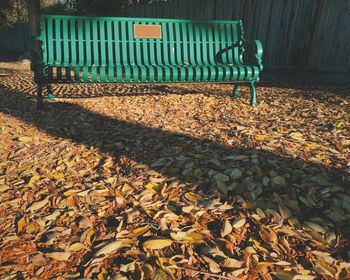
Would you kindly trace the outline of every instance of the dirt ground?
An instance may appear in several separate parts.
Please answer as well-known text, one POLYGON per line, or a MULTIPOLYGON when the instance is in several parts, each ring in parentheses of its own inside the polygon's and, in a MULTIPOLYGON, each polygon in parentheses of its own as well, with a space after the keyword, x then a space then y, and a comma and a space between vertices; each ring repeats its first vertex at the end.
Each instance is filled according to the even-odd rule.
POLYGON ((258 107, 249 106, 249 89, 242 86, 238 100, 231 99, 232 85, 207 84, 196 85, 57 85, 53 87, 56 98, 40 111, 36 111, 35 90, 28 64, 0 63, 0 278, 5 279, 161 279, 350 279, 350 89, 345 87, 306 86, 292 82, 263 84, 257 88, 258 107))

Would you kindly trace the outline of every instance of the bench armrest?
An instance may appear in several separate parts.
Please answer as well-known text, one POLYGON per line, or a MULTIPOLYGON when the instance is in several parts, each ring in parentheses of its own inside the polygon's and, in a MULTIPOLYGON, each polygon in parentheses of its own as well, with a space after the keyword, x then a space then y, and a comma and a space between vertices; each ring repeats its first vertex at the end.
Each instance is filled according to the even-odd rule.
POLYGON ((261 41, 257 40, 252 41, 248 41, 244 40, 242 43, 241 50, 241 59, 242 63, 247 64, 253 64, 253 65, 258 67, 260 71, 263 69, 262 58, 263 50, 261 41))

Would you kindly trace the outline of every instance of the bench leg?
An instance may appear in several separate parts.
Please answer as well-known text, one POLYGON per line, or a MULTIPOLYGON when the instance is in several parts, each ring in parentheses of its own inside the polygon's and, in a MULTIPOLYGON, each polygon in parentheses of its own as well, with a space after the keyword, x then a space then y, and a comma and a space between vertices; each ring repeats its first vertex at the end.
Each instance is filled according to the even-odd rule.
POLYGON ((51 85, 49 83, 47 86, 48 95, 48 99, 51 101, 53 101, 55 96, 54 96, 51 85))
POLYGON ((43 98, 42 91, 43 87, 42 84, 38 83, 40 84, 37 84, 37 109, 42 109, 43 107, 43 98))
POLYGON ((256 99, 256 91, 255 86, 253 81, 251 84, 250 82, 251 98, 251 102, 250 102, 253 107, 257 106, 256 105, 257 100, 256 99))
POLYGON ((238 89, 239 87, 237 83, 234 87, 233 92, 233 96, 231 96, 235 99, 238 98, 238 89))

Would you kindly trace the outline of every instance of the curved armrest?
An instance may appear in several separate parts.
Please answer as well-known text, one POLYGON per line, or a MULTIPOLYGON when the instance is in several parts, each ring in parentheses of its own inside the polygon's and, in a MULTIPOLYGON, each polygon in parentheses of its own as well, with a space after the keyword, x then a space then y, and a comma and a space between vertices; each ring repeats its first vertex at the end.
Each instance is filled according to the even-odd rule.
POLYGON ((243 61, 251 62, 254 65, 259 67, 259 71, 263 69, 262 59, 263 49, 261 41, 257 40, 253 40, 255 41, 244 41, 242 50, 241 59, 243 61), (247 49, 251 51, 246 52, 247 49))

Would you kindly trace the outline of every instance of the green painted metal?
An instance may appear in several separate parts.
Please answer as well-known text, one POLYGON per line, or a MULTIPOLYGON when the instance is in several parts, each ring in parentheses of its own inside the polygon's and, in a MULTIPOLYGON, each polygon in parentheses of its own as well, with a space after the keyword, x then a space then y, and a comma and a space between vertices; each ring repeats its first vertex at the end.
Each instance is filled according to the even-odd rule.
POLYGON ((259 81, 260 73, 263 69, 262 60, 262 43, 257 40, 249 42, 244 39, 243 21, 199 21, 168 19, 96 17, 83 17, 52 15, 42 15, 41 20, 41 34, 38 39, 42 42, 42 60, 34 62, 35 81, 39 84, 45 84, 65 82, 78 83, 102 82, 135 83, 166 83, 211 82, 234 83, 246 82, 250 84, 252 95, 252 104, 256 102, 256 98, 254 82, 259 81), (161 25, 161 38, 134 38, 134 24, 153 25, 161 25), (249 58, 247 50, 252 48, 256 51, 249 58))
POLYGON ((257 103, 256 96, 256 91, 255 87, 254 82, 252 82, 250 83, 251 97, 251 104, 254 108, 256 105, 256 101, 257 103))
POLYGON ((239 94, 238 96, 238 90, 239 86, 240 85, 236 84, 233 90, 233 96, 231 96, 235 99, 238 98, 239 94))

